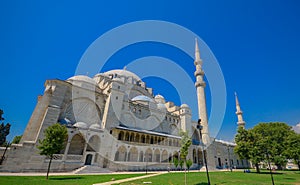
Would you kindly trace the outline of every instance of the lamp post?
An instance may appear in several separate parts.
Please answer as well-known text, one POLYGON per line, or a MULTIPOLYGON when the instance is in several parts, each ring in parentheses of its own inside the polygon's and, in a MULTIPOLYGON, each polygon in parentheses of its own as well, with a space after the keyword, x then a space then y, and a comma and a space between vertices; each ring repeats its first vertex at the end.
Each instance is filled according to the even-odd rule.
POLYGON ((145 154, 144 159, 145 162, 146 160, 146 164, 145 167, 146 169, 145 170, 147 175, 147 168, 148 162, 147 157, 148 159, 147 154, 145 154))
POLYGON ((229 167, 231 172, 232 172, 232 165, 230 157, 229 144, 227 144, 228 156, 229 167))
POLYGON ((208 184, 209 185, 211 184, 210 181, 208 170, 206 155, 206 153, 204 151, 204 146, 203 142, 202 133, 203 126, 201 124, 201 119, 198 119, 198 123, 197 128, 199 130, 200 134, 201 141, 200 145, 202 145, 202 149, 203 153, 205 166, 206 168, 206 172, 208 184))

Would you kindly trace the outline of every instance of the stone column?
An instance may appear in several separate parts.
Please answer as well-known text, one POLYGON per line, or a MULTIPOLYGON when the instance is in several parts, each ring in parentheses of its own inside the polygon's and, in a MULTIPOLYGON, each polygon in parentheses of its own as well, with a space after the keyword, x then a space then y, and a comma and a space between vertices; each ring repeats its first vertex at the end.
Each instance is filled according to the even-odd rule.
POLYGON ((70 145, 70 141, 68 141, 64 152, 64 157, 63 155, 62 161, 65 162, 67 158, 68 153, 70 145))

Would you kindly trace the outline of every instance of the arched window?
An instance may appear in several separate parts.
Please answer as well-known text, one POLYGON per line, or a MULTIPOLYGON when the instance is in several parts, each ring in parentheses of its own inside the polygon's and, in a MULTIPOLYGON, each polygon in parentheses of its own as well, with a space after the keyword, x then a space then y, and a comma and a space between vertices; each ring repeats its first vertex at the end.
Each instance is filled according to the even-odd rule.
POLYGON ((136 147, 132 147, 129 152, 128 155, 128 161, 136 162, 138 158, 138 151, 136 147))
POLYGON ((157 148, 154 153, 155 158, 155 162, 160 162, 160 152, 157 148))
POLYGON ((162 155, 162 162, 166 163, 169 162, 168 159, 168 152, 165 150, 163 150, 162 155))

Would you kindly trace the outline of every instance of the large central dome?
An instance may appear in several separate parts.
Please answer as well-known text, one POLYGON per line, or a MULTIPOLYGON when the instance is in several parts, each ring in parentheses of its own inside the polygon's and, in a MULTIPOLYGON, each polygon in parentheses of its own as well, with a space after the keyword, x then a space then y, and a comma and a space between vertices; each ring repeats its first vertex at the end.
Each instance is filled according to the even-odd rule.
POLYGON ((131 72, 126 70, 127 69, 117 69, 115 70, 111 70, 104 73, 104 75, 110 76, 112 75, 114 77, 132 77, 134 80, 139 81, 141 80, 137 75, 131 72))

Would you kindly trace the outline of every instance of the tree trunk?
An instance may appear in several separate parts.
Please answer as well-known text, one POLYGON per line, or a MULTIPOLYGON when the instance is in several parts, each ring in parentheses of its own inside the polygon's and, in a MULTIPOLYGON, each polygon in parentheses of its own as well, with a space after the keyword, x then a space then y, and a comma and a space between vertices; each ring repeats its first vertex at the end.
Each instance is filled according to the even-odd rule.
POLYGON ((281 164, 274 164, 277 166, 277 170, 282 170, 283 168, 281 164))
POLYGON ((300 160, 297 160, 298 169, 300 172, 300 160))
POLYGON ((259 164, 257 163, 255 164, 256 170, 257 171, 255 172, 260 173, 259 164))
POLYGON ((49 173, 52 160, 53 156, 51 156, 50 159, 48 166, 46 179, 48 180, 49 173))
MULTIPOLYGON (((186 165, 185 167, 185 185, 187 185, 187 181, 186 172, 186 165)), ((186 164, 186 160, 184 160, 184 164, 186 164)))

